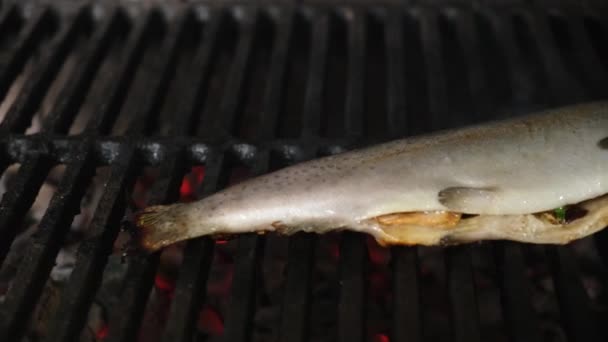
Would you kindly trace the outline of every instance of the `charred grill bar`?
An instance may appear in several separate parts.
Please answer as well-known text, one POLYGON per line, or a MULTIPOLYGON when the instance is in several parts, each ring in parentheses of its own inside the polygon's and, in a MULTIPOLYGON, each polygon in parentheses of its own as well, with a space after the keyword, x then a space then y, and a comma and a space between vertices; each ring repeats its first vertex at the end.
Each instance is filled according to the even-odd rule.
MULTIPOLYGON (((124 195, 132 193, 145 167, 158 169, 147 205, 178 201, 183 177, 192 166, 206 166, 199 198, 229 185, 231 172, 240 164, 252 175, 263 174, 284 165, 347 149, 357 142, 379 141, 489 119, 488 113, 509 113, 607 97, 608 31, 601 8, 560 5, 548 10, 538 6, 392 5, 229 5, 199 4, 152 7, 141 5, 54 5, 3 3, 0 15, 0 95, 7 102, 0 127, 0 165, 3 171, 16 162, 22 164, 0 201, 0 260, 4 267, 25 216, 53 165, 65 164, 65 172, 34 236, 30 237, 23 257, 0 306, 0 335, 13 342, 28 336, 35 309, 45 297, 45 284, 97 167, 109 166, 103 192, 84 238, 80 241, 74 265, 39 339, 47 341, 76 341, 86 325, 91 304, 100 296, 120 231, 121 221, 129 208, 124 195), (69 56, 75 56, 74 65, 45 116, 40 108, 69 56), (34 117, 38 115, 43 127, 34 134, 25 134, 34 117), (72 132, 74 122, 88 111, 86 124, 72 132), (22 87, 13 93, 19 75, 26 77, 22 87)), ((325 328, 325 340, 358 341, 370 340, 421 341, 438 337, 429 311, 435 297, 445 298, 448 335, 452 341, 484 341, 490 337, 481 309, 487 299, 479 294, 482 286, 496 288, 501 323, 496 334, 512 341, 537 341, 547 334, 532 300, 535 286, 529 274, 530 246, 506 242, 438 249, 392 247, 389 264, 384 270, 371 254, 373 248, 362 235, 347 232, 339 234, 335 277, 330 279, 333 323, 325 328), (444 288, 439 291, 424 285, 429 275, 423 261, 429 253, 443 257, 444 288), (379 269, 388 285, 389 303, 382 314, 368 309, 378 298, 371 274, 379 269), (492 284, 480 285, 475 259, 481 256, 492 257, 492 284), (377 330, 370 321, 390 321, 377 330)), ((282 283, 280 314, 271 324, 273 340, 290 341, 324 340, 313 334, 317 277, 322 244, 337 237, 300 234, 287 238, 249 234, 232 241, 233 274, 220 338, 226 341, 253 341, 265 278, 264 272, 265 253, 284 242, 288 255, 284 274, 276 275, 282 283)), ((559 314, 559 328, 570 341, 599 341, 606 337, 601 328, 605 295, 590 300, 583 270, 572 247, 539 247, 551 279, 559 314)), ((204 340, 196 330, 219 245, 204 237, 185 243, 174 289, 158 341, 204 340)), ((140 335, 155 277, 162 266, 161 254, 129 257, 119 290, 113 291, 106 309, 107 333, 96 337, 108 341, 135 341, 140 335)), ((587 246, 605 257, 606 233, 601 232, 587 246)), ((604 272, 596 275, 605 285, 604 272)))

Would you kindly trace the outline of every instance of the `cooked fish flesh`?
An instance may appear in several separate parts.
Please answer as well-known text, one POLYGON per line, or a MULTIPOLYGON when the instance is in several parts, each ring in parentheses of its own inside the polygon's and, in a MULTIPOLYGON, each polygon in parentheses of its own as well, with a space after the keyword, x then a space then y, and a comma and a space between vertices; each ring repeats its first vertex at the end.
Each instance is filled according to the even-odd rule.
POLYGON ((176 242, 206 235, 221 236, 250 232, 274 231, 285 235, 300 231, 320 233, 345 229, 370 234, 382 245, 430 245, 453 244, 492 239, 503 239, 534 243, 562 244, 591 234, 608 226, 608 103, 590 103, 554 109, 517 118, 492 122, 403 139, 305 162, 242 182, 196 202, 147 207, 136 215, 135 224, 140 246, 149 251, 154 251, 176 242))

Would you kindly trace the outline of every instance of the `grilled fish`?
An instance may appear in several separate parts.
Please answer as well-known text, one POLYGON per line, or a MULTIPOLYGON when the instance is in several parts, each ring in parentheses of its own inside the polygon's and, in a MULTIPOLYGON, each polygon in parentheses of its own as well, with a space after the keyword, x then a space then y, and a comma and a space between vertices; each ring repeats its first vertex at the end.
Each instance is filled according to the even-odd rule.
POLYGON ((608 226, 608 103, 588 103, 549 110, 517 118, 492 122, 403 139, 305 162, 242 182, 196 202, 151 206, 136 214, 135 223, 139 244, 144 250, 154 251, 176 242, 201 236, 273 231, 284 234, 300 231, 320 233, 336 230, 349 230, 371 234, 381 245, 443 245, 495 239, 511 240, 532 243, 562 244, 591 234, 608 226))

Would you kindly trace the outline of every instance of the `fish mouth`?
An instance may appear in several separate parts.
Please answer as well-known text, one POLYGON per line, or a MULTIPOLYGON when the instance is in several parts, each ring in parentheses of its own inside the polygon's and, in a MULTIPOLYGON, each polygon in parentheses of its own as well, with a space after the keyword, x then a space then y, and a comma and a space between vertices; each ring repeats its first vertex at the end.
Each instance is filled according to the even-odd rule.
POLYGON ((458 213, 448 212, 412 213, 396 213, 372 218, 366 222, 375 229, 369 231, 381 245, 387 246, 392 245, 454 245, 486 240, 509 240, 527 243, 540 244, 565 244, 592 234, 608 226, 608 194, 571 206, 572 217, 561 219, 557 218, 552 212, 546 212, 517 215, 463 215, 458 213))

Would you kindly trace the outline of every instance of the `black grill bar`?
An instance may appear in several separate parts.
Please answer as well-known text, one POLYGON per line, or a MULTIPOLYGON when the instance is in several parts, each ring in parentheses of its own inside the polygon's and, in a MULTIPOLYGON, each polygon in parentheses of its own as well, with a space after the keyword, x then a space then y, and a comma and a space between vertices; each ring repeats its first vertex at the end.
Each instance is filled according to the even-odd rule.
POLYGON ((226 89, 230 90, 229 96, 223 96, 219 110, 223 115, 214 115, 212 123, 206 120, 201 121, 198 129, 199 135, 210 137, 217 137, 218 133, 225 129, 229 132, 221 132, 225 135, 228 135, 237 115, 237 109, 247 75, 248 63, 251 62, 251 53, 254 43, 258 18, 257 9, 251 8, 243 8, 239 22, 239 40, 237 44, 234 58, 227 79, 226 89))
POLYGON ((426 63, 426 77, 428 85, 429 109, 429 126, 434 129, 442 128, 441 119, 445 117, 447 110, 446 105, 447 105, 446 82, 442 60, 441 41, 439 30, 438 13, 431 9, 420 9, 415 14, 419 21, 421 36, 423 53, 426 63))
POLYGON ((471 341, 481 341, 479 322, 479 316, 472 270, 470 251, 468 246, 450 247, 446 253, 446 264, 451 313, 452 341, 458 342, 471 341))
MULTIPOLYGON (((252 319, 253 321, 256 288, 259 284, 256 274, 259 270, 258 266, 263 246, 263 240, 255 234, 239 237, 237 255, 231 292, 229 310, 226 317, 226 334, 223 339, 230 342, 247 341, 252 340, 252 319)), ((264 106, 261 119, 262 127, 252 139, 262 141, 273 137, 279 112, 281 95, 283 91, 283 83, 285 74, 293 16, 291 10, 287 10, 282 14, 283 18, 277 25, 276 30, 277 34, 272 54, 268 79, 265 90, 264 106)), ((259 175, 268 172, 270 164, 270 154, 268 150, 260 152, 258 160, 253 168, 253 175, 259 175)))
POLYGON ((338 333, 339 341, 357 341, 361 342, 365 340, 366 324, 365 320, 366 316, 365 312, 366 300, 366 279, 367 249, 362 235, 350 232, 348 232, 343 235, 340 248, 340 299, 338 313, 338 333))
POLYGON ((501 292, 501 301, 506 329, 506 331, 511 341, 515 342, 534 341, 542 340, 537 319, 531 300, 531 285, 525 274, 524 261, 520 246, 510 242, 496 242, 494 245, 494 251, 497 268, 498 282, 501 292))
POLYGON ((120 27, 120 19, 118 11, 114 11, 114 13, 101 24, 101 28, 90 39, 87 46, 87 50, 80 58, 79 62, 75 68, 75 72, 71 73, 70 78, 62 90, 52 108, 49 115, 43 123, 42 131, 49 132, 65 133, 71 122, 77 113, 80 106, 94 77, 95 73, 104 57, 112 40, 120 27))
MULTIPOLYGON (((163 341, 191 341, 195 328, 195 321, 202 302, 204 301, 206 292, 206 284, 214 246, 211 238, 202 238, 187 242, 180 271, 169 314, 163 337, 163 341)), ((205 178, 203 182, 202 196, 208 196, 220 189, 222 175, 226 170, 226 163, 225 158, 222 154, 210 155, 205 167, 205 178)))
MULTIPOLYGON (((206 112, 204 116, 210 119, 201 121, 199 131, 201 135, 216 136, 216 131, 222 128, 231 128, 237 116, 238 104, 240 103, 248 71, 248 65, 255 38, 258 12, 254 9, 248 9, 242 13, 244 17, 239 28, 239 40, 226 85, 219 112, 215 113, 206 112)), ((179 298, 182 302, 177 302, 177 295, 173 300, 171 312, 177 319, 185 319, 186 323, 166 328, 165 341, 184 340, 189 341, 194 325, 189 323, 204 299, 204 294, 197 295, 197 299, 192 303, 185 302, 191 295, 192 289, 183 287, 186 282, 180 284, 182 273, 187 277, 185 281, 192 283, 188 274, 196 275, 202 281, 198 284, 199 292, 204 292, 203 285, 206 281, 213 243, 209 238, 203 238, 188 243, 189 250, 186 250, 185 259, 192 255, 194 262, 184 263, 181 269, 176 294, 180 289, 181 284, 184 291, 179 298), (204 262, 204 268, 199 266, 204 262)), ((221 161, 214 169, 217 173, 216 177, 208 178, 209 170, 208 165, 204 182, 204 197, 218 190, 223 186, 219 175, 227 173, 227 167, 224 155, 219 157, 221 161)), ((232 293, 245 302, 232 302, 232 307, 241 305, 247 316, 251 317, 252 301, 253 294, 246 289, 242 291, 236 290, 232 293)), ((233 286, 250 286, 254 284, 237 284, 246 280, 238 280, 237 277, 248 277, 248 272, 255 272, 255 267, 242 264, 247 261, 242 257, 242 263, 237 263, 233 286), (249 269, 242 269, 249 266, 249 269), (239 270, 243 274, 238 274, 239 270)), ((250 249, 245 253, 252 253, 257 259, 257 237, 253 236, 239 237, 239 251, 246 247, 250 249)), ((236 333, 246 334, 247 322, 241 322, 231 309, 229 318, 236 326, 236 333)))
MULTIPOLYGON (((501 292, 501 303, 507 334, 513 342, 541 340, 541 335, 537 318, 531 303, 531 285, 525 274, 524 261, 520 245, 508 242, 497 242, 493 246, 498 273, 498 282, 501 292)), ((511 99, 516 105, 530 101, 534 87, 534 81, 527 71, 522 58, 522 52, 516 43, 513 33, 513 27, 509 15, 505 18, 492 11, 484 11, 482 15, 486 15, 493 27, 498 44, 506 58, 511 85, 511 99)))
MULTIPOLYGON (((184 263, 180 271, 176 294, 180 291, 180 285, 183 290, 180 297, 175 297, 172 304, 171 313, 174 322, 178 319, 184 319, 185 323, 168 327, 165 332, 165 341, 181 340, 185 341, 189 340, 194 328, 192 317, 200 308, 200 304, 204 299, 204 284, 207 278, 213 244, 209 237, 188 242, 188 248, 185 253, 185 262, 189 257, 194 262, 184 263), (197 294, 196 300, 191 300, 192 290, 184 285, 194 282, 188 274, 196 276, 201 294, 197 294), (182 283, 182 273, 186 278, 182 283)), ((254 9, 248 9, 242 13, 244 17, 239 28, 239 40, 226 85, 219 112, 215 113, 207 112, 204 117, 210 118, 200 122, 199 134, 207 136, 216 136, 218 129, 232 127, 237 115, 238 105, 241 100, 248 70, 248 65, 255 38, 258 12, 254 9)), ((220 175, 227 173, 227 163, 223 155, 218 157, 220 161, 212 170, 207 169, 204 184, 204 197, 218 190, 223 186, 220 175), (208 178, 209 171, 218 173, 214 177, 208 178)), ((239 250, 247 245, 251 248, 248 252, 257 255, 256 247, 258 241, 240 237, 239 242, 239 250)), ((240 298, 246 301, 251 301, 252 293, 244 293, 240 298)), ((247 271, 237 264, 243 274, 239 276, 247 276, 247 271)), ((245 308, 247 316, 251 316, 250 308, 245 308)), ((213 46, 214 38, 210 38, 209 46, 213 46)), ((246 328, 237 324, 237 330, 246 328)), ((233 282, 238 283, 237 273, 233 282)), ((252 303, 240 303, 246 306, 252 303)), ((232 306, 239 305, 234 302, 232 306)), ((210 56, 205 50, 206 56, 210 56)), ((252 266, 249 270, 255 270, 252 266)), ((213 33, 218 32, 215 28, 213 33)))
POLYGON ((105 266, 108 256, 112 251, 112 245, 118 233, 120 225, 120 220, 123 216, 126 204, 122 199, 122 195, 133 186, 136 173, 134 149, 129 147, 123 147, 118 159, 113 165, 101 199, 91 223, 91 235, 79 245, 76 264, 66 285, 62 292, 61 303, 51 324, 47 341, 74 341, 81 330, 87 316, 87 312, 103 274, 100 270, 105 266))
POLYGON ((174 76, 178 57, 185 35, 188 30, 193 20, 191 12, 187 11, 180 15, 180 19, 171 28, 179 28, 176 30, 170 30, 169 34, 169 41, 165 46, 158 62, 160 73, 159 77, 153 77, 148 86, 151 91, 150 100, 138 112, 133 114, 133 121, 129 126, 127 130, 127 134, 140 136, 148 132, 148 128, 154 121, 159 112, 159 108, 161 108, 173 76, 174 76))
POLYGON ((0 235, 3 237, 0 240, 0 264, 3 263, 19 227, 19 222, 26 213, 36 198, 37 191, 44 181, 47 173, 51 167, 51 161, 44 156, 34 156, 25 160, 20 168, 15 178, 8 189, 8 191, 4 194, 0 203, 0 235))
POLYGON ((529 27, 541 58, 543 62, 544 72, 547 78, 550 90, 553 95, 552 97, 556 104, 569 103, 581 101, 584 97, 581 85, 571 76, 565 68, 556 45, 553 37, 550 32, 547 16, 529 11, 524 11, 519 13, 529 27))
MULTIPOLYGON (((366 274, 367 252, 364 237, 359 234, 347 232, 342 237, 340 249, 340 295, 338 311, 338 341, 343 342, 361 342, 365 340, 366 324, 365 320, 366 290, 366 274)), ((348 24, 348 58, 345 112, 345 130, 347 135, 356 136, 360 135, 362 131, 363 104, 362 100, 364 96, 364 81, 363 77, 365 49, 365 17, 359 10, 352 10, 344 14, 349 17, 348 24)))
MULTIPOLYGON (((480 335, 476 296, 474 287, 470 254, 467 246, 446 249, 445 254, 447 274, 448 292, 450 298, 452 335, 453 341, 480 341, 480 335)), ((421 24, 421 33, 423 37, 425 58, 428 62, 427 67, 427 79, 429 83, 429 107, 431 111, 431 128, 439 129, 444 126, 435 119, 448 115, 445 107, 448 97, 446 86, 445 69, 440 49, 441 45, 441 39, 438 29, 438 14, 435 10, 422 11, 420 16, 421 24)))
POLYGON ((587 83, 587 91, 595 98, 605 98, 608 92, 605 88, 605 80, 608 79, 608 71, 602 66, 600 58, 594 49, 588 35, 585 31, 582 15, 573 17, 568 16, 563 18, 570 30, 570 39, 573 45, 573 49, 578 58, 578 63, 575 67, 580 67, 587 83))
MULTIPOLYGON (((480 337, 476 298, 474 288, 470 256, 467 247, 449 249, 445 252, 448 283, 448 290, 451 300, 452 340, 457 341, 479 341, 480 337)), ((420 13, 421 27, 421 33, 423 37, 424 56, 427 61, 427 79, 429 83, 429 105, 431 118, 431 128, 436 129, 444 127, 437 119, 444 117, 447 113, 447 94, 445 74, 440 50, 441 42, 438 27, 438 15, 436 11, 427 10, 420 13)))
POLYGON ((292 36, 294 12, 292 8, 288 8, 275 14, 282 14, 276 26, 276 38, 271 59, 270 68, 268 74, 268 81, 264 95, 264 103, 261 115, 260 121, 265 124, 261 126, 257 136, 253 140, 259 138, 264 140, 273 136, 277 123, 285 81, 290 41, 292 36))
MULTIPOLYGON (((158 263, 159 252, 147 257, 140 255, 130 259, 123 289, 116 299, 116 303, 110 312, 108 341, 133 341, 141 323, 141 319, 152 284, 152 280, 158 263)), ((167 151, 167 160, 163 161, 160 170, 160 177, 153 187, 150 204, 161 204, 175 201, 178 197, 178 191, 185 164, 185 156, 183 150, 174 148, 167 151)), ((169 64, 176 61, 174 57, 168 55, 176 53, 168 49, 175 49, 183 35, 189 19, 189 13, 181 13, 176 25, 172 26, 165 38, 162 49, 163 55, 160 59, 164 71, 173 70, 174 66, 169 64)), ((173 133, 183 135, 187 128, 186 118, 180 117, 173 133)), ((142 102, 143 108, 148 108, 150 102, 156 102, 157 89, 153 89, 142 102)), ((164 84, 155 84, 159 87, 164 87, 164 84)), ((153 118, 147 117, 143 120, 150 120, 153 118)), ((135 121, 134 125, 142 125, 135 121)))
POLYGON ((353 16, 347 22, 349 23, 348 32, 348 70, 346 87, 345 124, 345 130, 349 136, 356 137, 360 137, 363 131, 363 121, 362 123, 364 103, 364 88, 365 52, 366 46, 365 42, 366 24, 364 15, 360 10, 351 9, 344 15, 353 16))
POLYGON ((31 120, 34 113, 43 99, 46 92, 72 47, 72 44, 75 38, 83 28, 88 16, 88 12, 82 8, 74 17, 70 18, 63 23, 64 25, 51 44, 43 53, 42 61, 31 73, 31 77, 25 85, 12 105, 0 127, 0 131, 9 132, 22 131, 26 129, 31 120))
MULTIPOLYGON (((94 110, 98 115, 92 116, 85 129, 85 134, 105 133, 111 123, 116 117, 123 103, 136 71, 147 45, 152 27, 160 22, 159 13, 155 11, 151 11, 146 14, 146 17, 135 26, 130 33, 123 52, 121 62, 117 71, 118 78, 113 82, 109 82, 103 90, 102 95, 95 102, 94 110)), ((128 133, 135 134, 143 129, 138 126, 128 133)))
POLYGON ((504 17, 495 11, 487 10, 480 13, 485 16, 493 27, 494 32, 501 52, 506 58, 508 73, 510 77, 512 101, 518 105, 530 101, 534 87, 531 77, 531 73, 525 66, 522 56, 522 52, 515 40, 512 23, 509 17, 504 17))
MULTIPOLYGON (((205 285, 211 261, 213 249, 213 242, 209 239, 204 238, 187 242, 176 288, 163 338, 164 341, 191 341, 195 328, 196 313, 205 297, 205 285)), ((194 114, 200 109, 202 104, 199 99, 210 74, 210 60, 217 41, 217 34, 222 23, 223 13, 212 13, 204 28, 203 42, 197 51, 192 69, 198 71, 193 82, 186 84, 184 94, 184 99, 180 102, 181 106, 178 110, 179 117, 185 117, 191 122, 194 114)), ((220 189, 220 176, 225 170, 225 159, 222 154, 210 155, 206 167, 205 178, 203 184, 202 196, 207 196, 220 189)))
POLYGON ((12 5, 14 6, 5 6, 0 14, 0 32, 5 32, 14 16, 18 16, 19 15, 17 6, 12 5))
MULTIPOLYGON (((153 281, 155 270, 158 262, 159 252, 149 256, 135 256, 129 259, 129 263, 122 290, 115 300, 109 315, 109 333, 106 341, 115 342, 119 341, 124 342, 135 340, 153 281)), ((160 169, 160 176, 153 187, 150 204, 161 204, 175 201, 178 197, 178 192, 184 169, 184 157, 182 151, 170 151, 169 157, 163 163, 160 169)))
POLYGON ((316 136, 319 134, 323 108, 322 103, 325 78, 327 54, 329 35, 329 17, 327 13, 322 12, 315 15, 311 21, 312 41, 310 56, 310 64, 304 103, 301 134, 303 137, 316 136))
POLYGON ((399 342, 407 341, 418 342, 423 341, 421 296, 418 265, 417 248, 413 247, 397 247, 392 249, 393 286, 394 306, 393 310, 392 335, 392 340, 399 342))
POLYGON ((598 317, 591 311, 589 299, 579 277, 581 273, 576 264, 574 255, 568 250, 549 247, 547 251, 549 262, 552 268, 553 280, 559 303, 561 320, 570 341, 603 341, 605 338, 598 329, 598 317))
MULTIPOLYGON (((259 261, 262 254, 263 241, 256 233, 251 233, 239 237, 230 299, 230 303, 226 319, 226 332, 224 337, 224 341, 235 342, 239 341, 246 342, 252 340, 252 325, 254 314, 255 297, 256 289, 259 284, 257 280, 257 273, 261 270, 258 266, 259 261)), ((266 151, 260 154, 259 159, 254 169, 254 175, 259 175, 267 172, 269 165, 269 153, 266 151)))
POLYGON ((388 85, 387 90, 389 95, 388 98, 387 108, 388 112, 387 123, 390 133, 389 138, 393 138, 402 137, 405 133, 406 129, 407 115, 405 111, 405 101, 410 100, 405 98, 404 73, 402 60, 404 60, 403 35, 403 14, 400 10, 395 12, 387 13, 385 31, 385 41, 387 61, 388 65, 387 72, 388 85))
MULTIPOLYGON (((293 235, 289 240, 287 273, 281 312, 281 319, 279 327, 279 341, 307 341, 309 332, 310 298, 312 267, 314 263, 314 250, 316 243, 316 237, 312 234, 300 234, 293 235)), ((320 11, 310 20, 311 30, 311 43, 310 58, 303 113, 301 134, 304 139, 311 136, 317 136, 319 132, 321 115, 327 53, 329 29, 329 16, 325 11, 320 11)), ((304 152, 305 158, 311 158, 315 156, 316 150, 309 148, 304 152)))
POLYGON ((474 13, 470 10, 461 10, 456 12, 451 16, 457 33, 460 45, 462 46, 468 74, 469 87, 474 111, 472 114, 476 119, 482 115, 489 112, 490 104, 488 100, 489 96, 488 90, 482 67, 482 58, 479 46, 479 40, 474 25, 474 13))
MULTIPOLYGON (((563 250, 559 250, 557 246, 546 246, 547 258, 551 267, 553 280, 559 303, 561 319, 569 339, 575 341, 599 341, 604 339, 599 330, 596 329, 597 325, 593 314, 590 310, 589 299, 583 287, 579 278, 580 273, 576 265, 572 259, 573 255, 563 250)), ((563 100, 561 98, 568 95, 560 91, 563 89, 552 87, 550 96, 554 103, 558 103, 563 100)), ((563 65, 559 65, 562 67, 556 77, 563 77, 551 80, 554 82, 571 80, 566 75, 562 75, 563 65)), ((542 49, 548 49, 543 43, 538 42, 542 49)), ((534 25, 542 25, 535 22, 534 25)), ((552 69, 546 69, 548 73, 552 69)))
MULTIPOLYGON (((46 6, 37 10, 34 14, 33 18, 29 20, 30 23, 20 32, 17 45, 13 49, 11 54, 6 63, 0 71, 0 94, 4 97, 10 86, 12 81, 14 80, 18 73, 24 66, 27 60, 28 55, 33 51, 35 46, 41 39, 45 29, 49 29, 51 16, 50 12, 46 6)), ((3 16, 2 23, 6 22, 6 17, 19 15, 16 9, 11 8, 6 10, 3 16)))
POLYGON ((82 198, 88 181, 94 174, 94 167, 91 151, 87 142, 72 152, 78 157, 69 165, 60 185, 39 225, 37 233, 29 243, 24 259, 14 280, 15 284, 20 284, 11 288, 7 297, 0 310, 0 334, 10 340, 18 340, 28 322, 28 318, 38 299, 45 283, 54 264, 55 258, 70 227, 73 216, 80 209, 79 202, 73 198, 82 198))
MULTIPOLYGON (((420 302, 420 294, 418 280, 417 247, 395 247, 391 249, 392 255, 392 280, 394 301, 393 318, 391 329, 392 341, 422 341, 422 328, 420 302)), ((386 50, 389 66, 387 70, 388 107, 388 135, 394 138, 405 135, 410 128, 405 125, 405 117, 414 113, 405 113, 405 101, 413 101, 417 99, 404 99, 406 95, 404 80, 405 75, 401 61, 405 60, 405 54, 409 51, 404 51, 403 26, 404 12, 388 13, 385 31, 386 50), (393 53, 399 57, 392 58, 393 53), (396 116, 402 119, 395 120, 396 116)))

